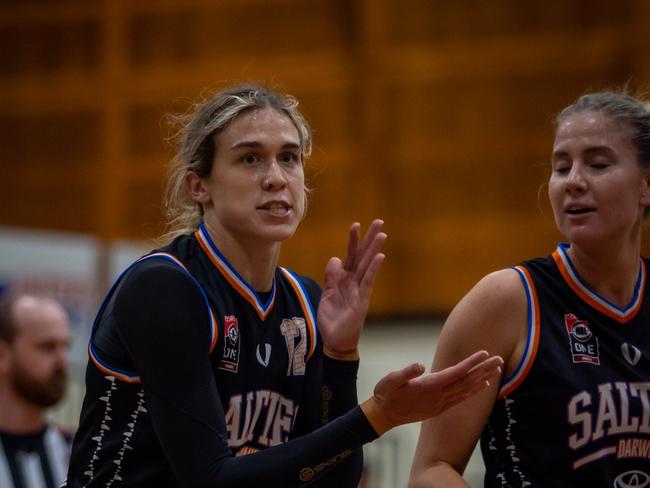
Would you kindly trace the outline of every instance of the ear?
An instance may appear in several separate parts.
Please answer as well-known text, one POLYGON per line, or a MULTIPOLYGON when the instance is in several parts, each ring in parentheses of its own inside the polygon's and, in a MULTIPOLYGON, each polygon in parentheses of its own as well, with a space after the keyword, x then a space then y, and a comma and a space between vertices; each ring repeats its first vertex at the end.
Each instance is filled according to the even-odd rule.
POLYGON ((647 207, 650 207, 650 168, 643 170, 642 177, 641 201, 641 204, 647 207))
POLYGON ((211 199, 209 191, 204 180, 195 173, 191 171, 187 173, 185 179, 186 187, 193 200, 205 206, 209 203, 211 199))

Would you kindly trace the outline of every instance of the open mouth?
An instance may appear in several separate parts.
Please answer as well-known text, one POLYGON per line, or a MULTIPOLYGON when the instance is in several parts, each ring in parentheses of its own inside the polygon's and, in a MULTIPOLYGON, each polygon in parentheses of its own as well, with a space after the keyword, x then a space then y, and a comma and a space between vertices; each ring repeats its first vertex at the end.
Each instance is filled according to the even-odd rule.
POLYGON ((582 215, 593 211, 594 209, 593 208, 585 207, 578 207, 574 208, 567 209, 567 213, 571 215, 582 215))
POLYGON ((292 209, 289 205, 282 203, 275 202, 264 205, 259 208, 268 212, 274 215, 283 216, 287 214, 292 209))

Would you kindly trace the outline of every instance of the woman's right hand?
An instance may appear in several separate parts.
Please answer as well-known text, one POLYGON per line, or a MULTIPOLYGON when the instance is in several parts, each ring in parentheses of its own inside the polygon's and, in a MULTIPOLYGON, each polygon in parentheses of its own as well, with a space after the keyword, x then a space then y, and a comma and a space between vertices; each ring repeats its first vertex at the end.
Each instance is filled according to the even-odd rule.
POLYGON ((389 373, 376 384, 373 396, 361 404, 362 410, 379 435, 399 425, 419 421, 436 416, 490 385, 490 380, 499 376, 503 365, 503 359, 498 356, 491 356, 485 351, 478 351, 457 364, 437 372, 424 374, 425 368, 422 364, 414 363, 400 370, 389 373))

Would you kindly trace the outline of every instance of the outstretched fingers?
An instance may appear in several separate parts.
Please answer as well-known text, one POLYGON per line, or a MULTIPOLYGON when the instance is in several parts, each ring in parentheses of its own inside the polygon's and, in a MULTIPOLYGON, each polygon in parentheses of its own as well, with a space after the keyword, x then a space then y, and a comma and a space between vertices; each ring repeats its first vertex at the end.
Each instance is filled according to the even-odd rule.
POLYGON ((360 245, 360 249, 363 253, 381 229, 384 223, 384 221, 380 219, 374 219, 367 231, 360 245))
POLYGON ((388 235, 381 231, 384 222, 379 219, 374 220, 364 238, 357 255, 357 261, 355 265, 354 274, 355 280, 359 283, 367 286, 372 284, 377 271, 385 256, 381 252, 388 235))
POLYGON ((424 374, 424 367, 420 364, 412 364, 400 370, 391 372, 380 380, 375 387, 373 396, 361 406, 375 430, 380 434, 395 426, 425 419, 438 415, 454 405, 459 403, 489 385, 488 381, 500 372, 503 361, 499 356, 489 357, 486 351, 481 351, 469 357, 457 365, 442 371, 424 374))
POLYGON ((362 276, 359 289, 362 299, 367 300, 371 297, 374 282, 379 270, 385 259, 385 254, 381 253, 377 253, 372 259, 366 271, 362 276))
POLYGON ((476 365, 459 378, 451 379, 454 376, 448 376, 445 378, 446 382, 442 390, 442 394, 446 399, 446 403, 450 406, 463 401, 474 394, 489 386, 491 381, 496 381, 502 370, 503 360, 498 356, 492 356, 476 365))
POLYGON ((356 222, 351 225, 349 235, 348 245, 346 258, 343 264, 343 268, 347 271, 351 271, 355 268, 355 264, 360 233, 360 223, 356 222))
POLYGON ((360 235, 360 224, 356 222, 351 226, 346 259, 344 268, 345 270, 354 272, 355 276, 362 276, 364 271, 359 275, 359 270, 365 270, 369 264, 369 259, 363 259, 367 256, 376 254, 383 244, 386 237, 384 233, 378 242, 376 241, 384 222, 379 219, 375 219, 371 224, 366 233, 361 241, 359 241, 360 235))
POLYGON ((479 351, 454 366, 441 371, 424 374, 424 367, 420 364, 412 364, 400 370, 389 373, 377 383, 369 405, 363 411, 370 415, 369 419, 379 434, 397 425, 426 419, 437 415, 490 385, 489 381, 499 375, 504 361, 498 356, 489 357, 487 351, 479 351), (371 411, 373 404, 379 413, 371 411))
POLYGON ((330 289, 334 287, 342 265, 340 259, 336 257, 333 257, 328 260, 325 271, 325 289, 330 289))
POLYGON ((465 376, 468 373, 475 367, 479 365, 489 357, 489 352, 482 350, 474 353, 458 363, 442 370, 436 373, 447 383, 450 383, 465 376))
POLYGON ((420 376, 425 372, 425 367, 420 363, 413 363, 397 371, 393 371, 382 378, 376 385, 374 390, 376 395, 377 394, 381 395, 385 393, 394 391, 407 384, 412 379, 420 376))
POLYGON ((373 260, 380 252, 387 238, 386 234, 382 232, 378 232, 369 243, 368 246, 361 250, 359 256, 359 260, 354 271, 355 277, 359 283, 362 281, 371 265, 373 260))

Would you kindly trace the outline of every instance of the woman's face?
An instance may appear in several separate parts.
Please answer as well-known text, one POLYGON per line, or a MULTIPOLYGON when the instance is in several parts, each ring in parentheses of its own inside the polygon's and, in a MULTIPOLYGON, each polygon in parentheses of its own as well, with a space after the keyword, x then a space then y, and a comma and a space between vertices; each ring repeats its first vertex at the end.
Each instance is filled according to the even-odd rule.
POLYGON ((218 136, 216 140, 212 171, 208 177, 202 180, 206 192, 200 202, 203 206, 205 223, 218 235, 224 233, 241 243, 280 242, 292 236, 303 216, 305 208, 305 186, 301 146, 298 131, 287 116, 270 107, 243 113, 231 122, 218 136))
POLYGON ((557 129, 552 156, 552 171, 549 182, 549 196, 558 229, 570 242, 603 243, 608 239, 639 238, 644 207, 650 203, 648 193, 648 172, 641 169, 637 152, 632 143, 630 130, 613 119, 595 111, 583 111, 568 116, 561 121, 557 129))

